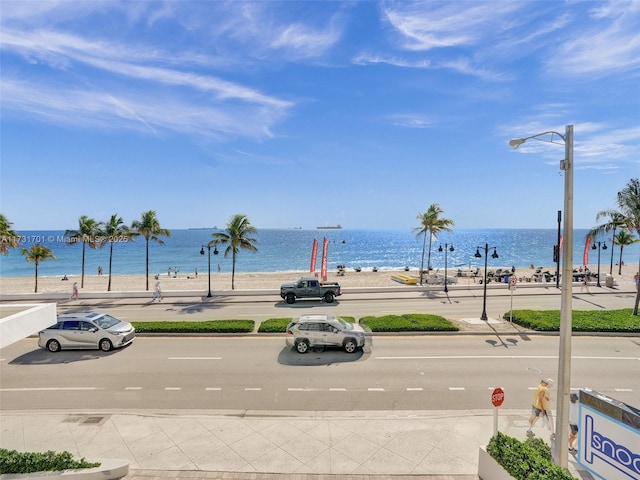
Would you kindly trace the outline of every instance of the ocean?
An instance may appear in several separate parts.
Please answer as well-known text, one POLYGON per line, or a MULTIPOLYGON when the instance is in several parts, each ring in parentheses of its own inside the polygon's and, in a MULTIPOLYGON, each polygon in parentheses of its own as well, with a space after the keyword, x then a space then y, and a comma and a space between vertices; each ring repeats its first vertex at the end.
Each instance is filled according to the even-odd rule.
MULTIPOLYGON (((335 270, 338 265, 345 265, 348 270, 354 268, 387 270, 404 268, 419 269, 421 264, 422 240, 409 229, 358 230, 354 229, 318 230, 284 229, 257 229, 257 252, 240 250, 236 263, 236 272, 270 272, 309 271, 313 239, 318 239, 317 271, 320 271, 323 237, 328 239, 328 270, 335 270)), ((484 267, 484 258, 473 257, 478 246, 484 256, 485 243, 490 246, 488 266, 527 268, 531 265, 553 267, 553 247, 557 242, 557 229, 456 229, 450 233, 442 233, 433 243, 431 255, 432 268, 444 268, 445 254, 437 250, 440 245, 454 246, 453 252, 447 250, 447 267, 452 268, 484 267), (499 259, 491 258, 495 246, 499 259)), ((34 276, 34 266, 20 254, 20 248, 36 243, 42 243, 51 249, 57 260, 48 259, 39 265, 39 276, 79 275, 81 271, 82 244, 68 245, 64 239, 64 231, 22 231, 22 247, 10 251, 9 255, 0 255, 0 276, 34 276)), ((169 267, 187 275, 196 271, 206 274, 208 267, 208 250, 204 247, 204 255, 200 254, 203 246, 212 239, 213 229, 185 229, 171 231, 171 237, 162 237, 164 246, 150 240, 149 270, 151 274, 166 273, 169 267)), ((145 274, 145 239, 140 237, 133 241, 114 243, 112 274, 145 274)), ((96 275, 100 265, 108 274, 109 248, 107 244, 103 249, 86 249, 85 274, 96 275)), ((211 248, 211 271, 216 272, 219 264, 221 272, 231 272, 231 254, 224 256, 224 246, 218 246, 219 254, 215 256, 211 248)), ((574 231, 574 266, 582 265, 587 229, 574 231)), ((601 269, 608 274, 611 261, 611 235, 596 240, 607 243, 607 250, 601 250, 601 269)), ((628 264, 637 264, 640 257, 640 243, 623 248, 623 261, 628 264)), ((589 250, 589 265, 597 264, 597 250, 589 250)), ((619 261, 620 249, 616 246, 613 251, 613 265, 619 261)), ((425 252, 425 269, 428 256, 425 252)))

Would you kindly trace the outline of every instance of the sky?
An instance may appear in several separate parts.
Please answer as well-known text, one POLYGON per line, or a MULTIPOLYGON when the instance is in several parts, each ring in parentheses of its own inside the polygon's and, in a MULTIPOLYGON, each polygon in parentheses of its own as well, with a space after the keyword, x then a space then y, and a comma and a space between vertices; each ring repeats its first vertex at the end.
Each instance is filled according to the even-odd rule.
POLYGON ((457 228, 557 228, 557 211, 564 209, 563 145, 531 139, 514 151, 508 140, 574 126, 574 224, 577 229, 594 227, 598 211, 617 207, 616 195, 640 170, 640 1, 347 1, 44 1, 0 1, 0 210, 18 230, 75 229, 82 214, 103 222, 116 212, 128 224, 153 209, 164 229, 224 227, 233 214, 244 213, 256 228, 310 228, 339 224, 348 229, 412 228, 420 225, 417 216, 436 202, 457 228))

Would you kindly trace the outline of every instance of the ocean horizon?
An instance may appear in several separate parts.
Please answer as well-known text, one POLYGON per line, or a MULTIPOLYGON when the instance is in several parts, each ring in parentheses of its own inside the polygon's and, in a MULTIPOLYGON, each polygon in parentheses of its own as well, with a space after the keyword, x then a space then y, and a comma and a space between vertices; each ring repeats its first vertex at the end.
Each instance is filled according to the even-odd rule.
MULTIPOLYGON (((347 269, 380 270, 419 269, 421 265, 422 239, 409 229, 312 229, 259 229, 256 235, 258 252, 239 251, 236 262, 236 272, 297 272, 310 270, 313 240, 319 240, 316 270, 320 272, 323 240, 327 237, 328 245, 327 265, 329 270, 336 270, 338 265, 344 265, 347 269)), ((431 266, 436 269, 445 267, 445 254, 438 249, 454 246, 454 251, 447 250, 447 265, 449 269, 484 267, 484 246, 489 244, 488 268, 507 267, 528 268, 532 265, 538 267, 555 268, 552 249, 557 242, 557 229, 457 229, 452 232, 444 232, 432 241, 431 266), (483 258, 474 257, 478 247, 483 258), (492 258, 494 247, 499 258, 492 258)), ((21 246, 0 257, 0 277, 25 277, 34 275, 34 265, 26 260, 19 250, 40 242, 50 248, 58 260, 49 259, 39 264, 38 276, 80 275, 83 244, 67 245, 63 230, 21 231, 21 246)), ((171 237, 161 237, 165 245, 149 241, 149 274, 167 273, 169 267, 185 275, 195 272, 206 273, 208 269, 208 251, 206 246, 216 228, 171 229, 171 237)), ((113 249, 112 275, 145 274, 145 238, 139 237, 134 241, 115 241, 113 249)), ((109 244, 100 249, 86 248, 85 275, 96 275, 99 267, 108 275, 109 244)), ((611 232, 595 240, 607 244, 607 249, 600 249, 601 271, 608 274, 611 262, 616 266, 620 259, 620 249, 617 245, 612 251, 611 232)), ((231 272, 231 255, 224 256, 226 246, 218 246, 218 256, 211 248, 211 272, 231 272)), ((582 266, 587 229, 575 229, 574 234, 573 267, 582 266)), ((628 265, 640 261, 640 243, 624 247, 622 261, 628 265)), ((597 264, 598 251, 588 249, 588 262, 591 266, 597 264)), ((427 268, 428 240, 423 267, 427 268)))

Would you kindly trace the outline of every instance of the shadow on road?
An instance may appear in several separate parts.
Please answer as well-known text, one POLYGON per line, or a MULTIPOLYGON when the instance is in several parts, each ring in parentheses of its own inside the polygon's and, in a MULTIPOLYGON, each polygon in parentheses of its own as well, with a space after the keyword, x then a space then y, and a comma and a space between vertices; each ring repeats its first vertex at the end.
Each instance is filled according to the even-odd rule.
POLYGON ((371 345, 366 345, 352 354, 347 353, 341 348, 328 348, 317 347, 304 354, 300 354, 292 347, 285 346, 278 356, 278 362, 283 365, 294 366, 327 366, 345 363, 349 363, 368 360, 371 355, 371 345))
POLYGON ((99 360, 114 354, 118 351, 129 347, 126 346, 120 349, 105 352, 98 350, 94 351, 80 350, 65 350, 53 353, 43 349, 37 349, 22 355, 10 361, 9 364, 14 365, 56 365, 95 360, 99 360))

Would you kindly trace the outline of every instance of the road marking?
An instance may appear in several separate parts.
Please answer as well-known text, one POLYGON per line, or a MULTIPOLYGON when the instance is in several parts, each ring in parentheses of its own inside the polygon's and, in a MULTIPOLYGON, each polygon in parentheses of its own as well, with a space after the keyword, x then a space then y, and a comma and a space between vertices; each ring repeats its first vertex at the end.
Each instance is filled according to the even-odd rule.
POLYGON ((288 391, 293 391, 300 392, 307 391, 307 389, 305 388, 288 388, 288 391))
POLYGON ((103 388, 93 387, 38 387, 34 388, 10 388, 0 389, 0 392, 20 392, 43 391, 90 391, 103 390, 103 388))
POLYGON ((168 357, 169 360, 221 360, 221 357, 168 357))
POLYGON ((142 390, 142 387, 125 387, 125 390, 142 390))
POLYGON ((259 387, 247 387, 243 390, 248 391, 260 391, 263 389, 259 387))
POLYGON ((413 387, 409 387, 405 389, 408 391, 423 391, 424 389, 422 387, 418 387, 412 388, 413 387))
POLYGON ((223 389, 219 387, 207 387, 206 386, 205 391, 220 391, 223 389))
POLYGON ((329 391, 338 392, 345 392, 348 390, 345 388, 329 388, 329 391))
POLYGON ((377 387, 373 388, 368 388, 368 391, 372 391, 373 393, 373 391, 377 392, 384 391, 384 388, 380 387, 377 387))
POLYGON ((614 390, 617 392, 633 392, 633 389, 627 388, 615 388, 614 390))
POLYGON ((449 390, 452 391, 463 391, 467 389, 464 387, 449 387, 449 390))
POLYGON ((165 387, 164 391, 180 391, 181 389, 181 387, 165 387))

